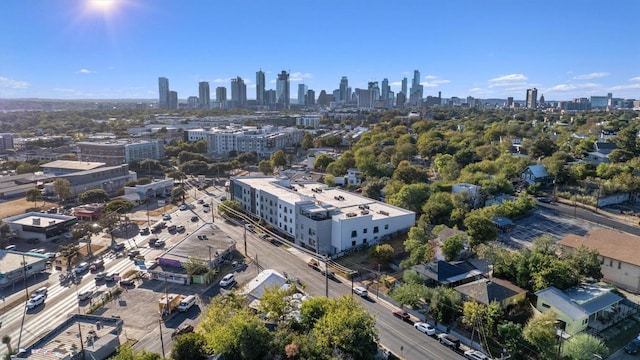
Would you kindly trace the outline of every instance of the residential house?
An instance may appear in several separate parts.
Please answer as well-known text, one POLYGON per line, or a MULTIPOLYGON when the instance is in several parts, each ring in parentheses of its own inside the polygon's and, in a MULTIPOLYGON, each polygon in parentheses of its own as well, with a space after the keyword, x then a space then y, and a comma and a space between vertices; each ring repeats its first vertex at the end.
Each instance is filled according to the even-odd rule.
POLYGON ((464 301, 472 300, 483 304, 488 305, 492 302, 498 302, 503 310, 508 306, 516 304, 525 299, 527 291, 506 280, 494 278, 490 279, 484 278, 478 280, 455 287, 454 289, 461 294, 464 301))
POLYGON ((588 153, 586 161, 596 164, 605 163, 610 163, 609 157, 610 153, 617 148, 616 144, 612 142, 595 142, 594 145, 594 151, 588 153))
POLYGON ((554 287, 550 287, 536 292, 537 298, 536 307, 539 311, 545 313, 552 310, 560 323, 560 327, 569 334, 574 335, 590 327, 598 331, 607 328, 627 315, 626 306, 622 304, 623 298, 614 293, 611 288, 607 288, 596 285, 584 284, 562 291, 554 287))
POLYGON ((427 264, 416 265, 410 268, 420 274, 425 281, 444 286, 453 287, 474 281, 484 277, 489 272, 488 262, 480 259, 474 259, 470 260, 448 262, 440 260, 431 262, 427 264))
POLYGON ((601 228, 592 230, 585 236, 581 236, 570 234, 564 237, 559 243, 563 252, 571 252, 580 247, 584 246, 589 249, 598 251, 601 265, 601 271, 603 275, 603 280, 619 287, 635 293, 640 293, 640 254, 640 237, 614 230, 601 228))
POLYGON ((548 172, 544 165, 539 164, 529 166, 522 172, 520 178, 524 181, 530 185, 539 184, 543 186, 547 186, 553 184, 554 179, 548 172))

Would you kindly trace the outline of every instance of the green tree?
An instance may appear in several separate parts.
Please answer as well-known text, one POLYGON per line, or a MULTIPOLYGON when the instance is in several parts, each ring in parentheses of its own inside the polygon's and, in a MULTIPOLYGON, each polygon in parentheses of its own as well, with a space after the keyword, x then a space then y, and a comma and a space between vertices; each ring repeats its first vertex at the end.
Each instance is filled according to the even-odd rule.
POLYGON ((335 160, 334 158, 326 154, 322 154, 318 156, 314 162, 313 169, 316 170, 322 170, 322 171, 326 170, 328 165, 334 162, 335 160))
POLYGON ((194 275, 203 275, 209 271, 209 267, 206 261, 202 259, 195 257, 190 257, 183 263, 183 267, 186 273, 191 276, 194 275))
POLYGON ((36 188, 33 188, 26 191, 26 200, 34 203, 34 208, 36 207, 36 203, 41 200, 42 200, 42 194, 41 190, 36 188))
POLYGON ((435 288, 431 297, 429 305, 431 313, 434 319, 439 322, 450 323, 455 319, 459 312, 460 295, 453 289, 440 286, 435 288))
POLYGON ((160 360, 163 358, 159 354, 151 352, 147 352, 146 350, 142 350, 135 353, 132 348, 124 345, 117 348, 117 354, 109 359, 116 360, 160 360))
POLYGON ((392 205, 401 207, 408 210, 416 212, 416 214, 421 214, 421 210, 422 206, 429 197, 430 194, 428 185, 423 183, 419 183, 415 184, 403 185, 398 193, 391 195, 387 198, 387 202, 392 205))
POLYGON ((581 333, 573 336, 562 345, 562 355, 571 360, 590 360, 594 359, 596 355, 603 359, 608 354, 609 350, 603 341, 589 334, 581 333))
POLYGON ((326 174, 324 178, 324 184, 330 187, 334 187, 336 186, 335 177, 334 175, 330 174, 326 174))
POLYGON ((65 201, 72 198, 74 194, 73 195, 73 190, 69 181, 69 180, 61 178, 56 178, 53 183, 53 192, 57 195, 61 202, 65 201))
POLYGON ((218 212, 222 215, 233 217, 238 217, 239 215, 238 214, 243 212, 242 206, 239 201, 233 200, 223 200, 218 206, 218 212))
POLYGON ((308 150, 313 147, 314 143, 314 138, 312 134, 308 132, 305 132, 303 138, 301 145, 301 146, 305 151, 308 150))
POLYGON ((497 330, 500 339, 504 347, 514 360, 525 359, 525 348, 528 344, 523 335, 523 325, 509 321, 498 325, 497 330))
POLYGON ((279 150, 277 151, 271 155, 270 160, 274 168, 283 167, 287 165, 287 160, 283 150, 279 150))
POLYGON ((495 224, 488 218, 480 214, 471 212, 464 220, 464 224, 467 229, 467 233, 470 239, 470 247, 473 248, 480 244, 496 240, 497 236, 497 230, 495 224))
POLYGON ((557 344, 556 327, 555 329, 556 319, 555 314, 551 311, 537 315, 528 321, 523 330, 523 337, 532 344, 538 351, 540 359, 555 359, 557 344))
POLYGON ((437 192, 432 195, 422 207, 422 211, 429 223, 434 224, 448 224, 453 210, 454 209, 451 194, 447 192, 437 192))
POLYGON ((410 253, 409 257, 401 262, 401 268, 404 269, 413 265, 426 263, 432 260, 435 254, 435 245, 431 240, 430 236, 426 233, 423 227, 413 226, 415 227, 410 228, 407 238, 404 243, 405 249, 410 253))
POLYGON ((273 166, 270 160, 263 160, 259 162, 258 167, 259 171, 263 173, 264 175, 268 175, 273 174, 273 166))
POLYGON ((369 252, 369 256, 375 260, 379 264, 383 267, 386 267, 390 263, 393 258, 394 254, 394 248, 389 244, 379 244, 370 248, 369 252))
POLYGON ((458 234, 449 237, 444 240, 441 249, 446 261, 451 261, 455 260, 460 253, 464 248, 464 245, 467 239, 466 234, 458 234))
POLYGON ((291 291, 275 287, 273 288, 269 288, 264 291, 260 300, 260 313, 266 314, 267 319, 279 322, 284 321, 289 314, 294 310, 288 296, 291 295, 291 291))
POLYGON ((91 189, 93 190, 88 190, 84 192, 79 195, 79 201, 84 204, 93 203, 102 203, 108 201, 109 197, 106 191, 101 189, 91 189))
POLYGON ((206 349, 206 341, 204 336, 199 333, 186 333, 174 339, 171 354, 171 359, 176 360, 205 360, 208 356, 206 349))
POLYGON ((404 283, 399 286, 393 289, 390 294, 391 298, 400 304, 413 307, 418 307, 422 303, 427 302, 431 295, 431 290, 422 284, 414 283, 404 283))
POLYGON ((591 250, 585 246, 581 246, 568 255, 567 257, 570 264, 577 273, 580 281, 589 278, 599 281, 603 276, 601 270, 601 266, 599 258, 599 254, 597 250, 591 250))
POLYGON ((11 343, 11 338, 9 335, 5 335, 3 336, 2 337, 2 342, 5 346, 6 344, 8 354, 13 354, 13 351, 11 343))
POLYGON ((124 214, 129 212, 133 209, 134 205, 132 202, 124 199, 115 199, 106 203, 102 210, 102 214, 115 213, 124 214))

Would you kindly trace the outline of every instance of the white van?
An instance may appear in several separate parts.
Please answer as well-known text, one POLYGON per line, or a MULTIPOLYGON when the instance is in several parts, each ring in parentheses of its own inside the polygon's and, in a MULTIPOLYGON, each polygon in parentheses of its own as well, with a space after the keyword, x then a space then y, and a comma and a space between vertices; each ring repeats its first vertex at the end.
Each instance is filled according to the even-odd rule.
POLYGON ((183 312, 187 311, 191 307, 195 304, 196 300, 196 296, 192 295, 189 295, 181 301, 177 308, 178 311, 183 312))

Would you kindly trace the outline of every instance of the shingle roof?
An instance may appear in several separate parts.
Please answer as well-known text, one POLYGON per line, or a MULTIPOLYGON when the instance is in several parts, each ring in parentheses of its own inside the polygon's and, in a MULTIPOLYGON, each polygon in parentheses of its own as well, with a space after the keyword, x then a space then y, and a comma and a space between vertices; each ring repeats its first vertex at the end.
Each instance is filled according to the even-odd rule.
POLYGON ((476 281, 455 287, 455 290, 476 300, 484 304, 488 304, 494 301, 500 302, 527 291, 507 281, 499 279, 481 279, 476 281))
POLYGON ((531 171, 531 173, 537 178, 541 178, 549 176, 549 174, 545 166, 540 164, 541 165, 532 165, 527 168, 531 171))
POLYGON ((547 304, 557 309, 575 321, 590 316, 583 308, 571 301, 571 299, 565 293, 554 287, 549 287, 536 292, 536 294, 540 300, 541 299, 547 304))
POLYGON ((562 246, 574 249, 583 246, 593 250, 597 250, 601 256, 611 259, 616 260, 630 264, 640 266, 640 237, 639 237, 622 232, 608 229, 595 229, 590 231, 587 236, 579 236, 574 234, 570 234, 564 237, 559 243, 562 246))

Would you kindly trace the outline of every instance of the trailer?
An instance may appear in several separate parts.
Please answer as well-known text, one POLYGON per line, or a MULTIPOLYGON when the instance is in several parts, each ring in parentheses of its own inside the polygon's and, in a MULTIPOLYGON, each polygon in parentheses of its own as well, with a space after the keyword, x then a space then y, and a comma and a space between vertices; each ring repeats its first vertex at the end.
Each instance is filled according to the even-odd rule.
POLYGON ((166 294, 161 297, 158 302, 159 310, 160 314, 164 315, 169 314, 175 310, 186 296, 172 293, 173 294, 166 294))

